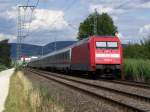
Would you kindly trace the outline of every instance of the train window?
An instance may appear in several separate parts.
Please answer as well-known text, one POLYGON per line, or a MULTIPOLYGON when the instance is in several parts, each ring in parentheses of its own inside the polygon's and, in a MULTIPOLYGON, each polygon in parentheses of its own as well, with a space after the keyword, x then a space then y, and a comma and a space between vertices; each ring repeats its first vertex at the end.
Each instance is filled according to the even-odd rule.
POLYGON ((96 48, 106 48, 107 46, 106 42, 96 42, 96 48))
POLYGON ((108 49, 112 49, 110 48, 114 49, 118 48, 118 43, 116 42, 96 42, 96 48, 108 49))
POLYGON ((66 51, 64 54, 64 60, 66 60, 66 51))
POLYGON ((118 47, 118 43, 116 42, 107 42, 107 46, 110 48, 117 48, 118 47))
POLYGON ((69 60, 69 54, 70 56, 69 52, 71 51, 67 51, 67 60, 69 60))

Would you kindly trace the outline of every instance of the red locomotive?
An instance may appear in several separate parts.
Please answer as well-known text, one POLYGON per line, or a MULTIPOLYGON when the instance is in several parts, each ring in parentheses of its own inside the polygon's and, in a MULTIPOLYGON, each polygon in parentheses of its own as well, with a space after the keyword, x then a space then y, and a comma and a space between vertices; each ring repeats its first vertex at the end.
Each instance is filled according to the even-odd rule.
POLYGON ((61 50, 56 51, 48 54, 35 60, 31 61, 28 65, 28 66, 36 68, 43 68, 60 70, 69 71, 78 71, 84 73, 92 74, 94 76, 98 75, 102 77, 102 76, 107 77, 114 77, 116 72, 120 72, 121 70, 123 56, 122 55, 122 46, 120 41, 118 37, 108 36, 91 36, 91 37, 84 39, 68 47, 61 50))

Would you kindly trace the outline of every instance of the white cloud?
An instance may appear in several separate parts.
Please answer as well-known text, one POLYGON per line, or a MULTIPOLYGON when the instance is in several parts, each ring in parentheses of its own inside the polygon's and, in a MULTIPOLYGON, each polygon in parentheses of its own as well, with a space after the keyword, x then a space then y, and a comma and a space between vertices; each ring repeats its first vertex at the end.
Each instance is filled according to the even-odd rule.
POLYGON ((0 41, 7 39, 10 41, 8 42, 12 42, 15 38, 16 40, 16 36, 6 34, 0 33, 0 41))
POLYGON ((44 9, 37 9, 34 14, 34 16, 33 20, 30 25, 31 30, 46 30, 50 29, 48 30, 53 29, 63 29, 67 27, 68 25, 69 24, 65 21, 64 17, 64 13, 61 11, 56 11, 44 9))
POLYGON ((5 17, 6 15, 8 19, 16 19, 17 17, 17 8, 16 7, 12 7, 11 9, 6 11, 5 13, 4 11, 5 17))
MULTIPOLYGON (((23 19, 25 15, 25 23, 26 21, 25 26, 25 28, 29 28, 29 21, 31 22, 30 27, 30 29, 31 31, 36 30, 36 31, 43 30, 47 30, 56 29, 60 30, 58 29, 63 29, 67 27, 68 25, 67 21, 65 21, 64 16, 64 12, 60 10, 56 10, 40 9, 36 9, 33 13, 32 23, 30 20, 31 18, 31 10, 26 10, 25 14, 21 8, 21 15, 23 19)), ((2 13, 0 16, 7 19, 12 19, 16 20, 17 18, 17 9, 16 7, 12 7, 11 10, 7 10, 7 11, 2 13)))
POLYGON ((95 8, 99 13, 103 13, 116 14, 121 14, 125 12, 125 10, 121 9, 116 9, 112 7, 108 6, 110 7, 99 4, 97 4, 95 5, 91 4, 89 7, 89 12, 94 12, 95 8))
POLYGON ((131 10, 136 9, 149 9, 150 7, 150 2, 149 0, 145 1, 147 0, 143 1, 145 0, 141 1, 143 0, 132 0, 132 3, 130 0, 126 0, 122 1, 123 0, 117 0, 114 2, 111 0, 102 0, 100 4, 99 4, 98 0, 94 0, 97 1, 98 4, 95 3, 97 2, 92 1, 94 2, 89 2, 89 12, 94 12, 94 11, 96 8, 98 12, 101 13, 105 12, 110 14, 114 14, 112 15, 116 14, 119 15, 117 14, 122 14, 131 10))
POLYGON ((142 0, 144 1, 140 0, 132 0, 132 2, 129 0, 123 5, 121 6, 127 9, 127 10, 136 9, 146 9, 150 8, 150 1, 148 0, 146 1, 142 0))
POLYGON ((150 8, 150 2, 146 3, 144 3, 138 6, 140 8, 150 8))
POLYGON ((150 35, 150 24, 147 24, 145 25, 139 29, 139 33, 138 34, 142 39, 140 40, 144 40, 148 39, 148 38, 150 35))
POLYGON ((119 19, 118 16, 113 15, 111 16, 115 22, 116 21, 119 19))
POLYGON ((7 38, 1 37, 1 36, 0 34, 0 41, 2 41, 6 39, 7 38))
POLYGON ((141 35, 146 35, 150 34, 150 24, 146 24, 148 25, 144 25, 141 29, 140 27, 139 32, 141 35))
POLYGON ((4 10, 6 11, 1 12, 0 17, 8 20, 12 19, 15 20, 17 19, 17 7, 12 7, 9 9, 4 10))

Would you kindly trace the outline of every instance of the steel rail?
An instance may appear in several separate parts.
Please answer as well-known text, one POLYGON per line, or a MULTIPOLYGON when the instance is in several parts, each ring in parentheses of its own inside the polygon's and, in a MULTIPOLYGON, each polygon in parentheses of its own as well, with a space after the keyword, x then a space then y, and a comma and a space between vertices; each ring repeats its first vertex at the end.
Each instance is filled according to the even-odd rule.
MULTIPOLYGON (((140 103, 138 107, 137 105, 139 104, 137 104, 135 108, 135 105, 128 104, 123 101, 118 100, 120 99, 116 100, 115 98, 115 101, 112 97, 112 99, 106 96, 100 95, 99 93, 93 92, 88 89, 86 90, 85 88, 81 88, 77 86, 70 84, 72 83, 66 83, 69 81, 71 82, 72 80, 73 83, 84 84, 84 86, 90 86, 87 88, 92 88, 92 87, 96 88, 101 89, 104 91, 106 91, 106 89, 108 93, 108 89, 108 88, 101 87, 96 85, 94 85, 87 83, 75 80, 69 79, 64 78, 52 75, 49 75, 46 73, 33 70, 30 70, 30 72, 32 72, 48 79, 53 80, 62 84, 67 85, 73 88, 75 88, 86 93, 88 93, 95 96, 100 97, 101 97, 110 101, 118 104, 122 106, 124 106, 131 109, 141 112, 143 112, 150 111, 149 108, 141 108, 140 103)), ((116 94, 117 92, 117 94, 119 93, 120 94, 120 91, 114 90, 113 90, 109 88, 109 91, 114 92, 116 94)), ((121 93, 122 94, 126 94, 126 95, 129 93, 121 93)))
MULTIPOLYGON (((139 95, 139 94, 134 93, 130 93, 126 91, 118 90, 113 88, 109 88, 104 86, 102 86, 98 84, 87 82, 79 79, 75 79, 70 77, 66 77, 56 73, 54 73, 43 71, 39 71, 38 69, 39 74, 40 72, 43 73, 50 75, 55 75, 55 77, 57 77, 62 78, 66 80, 70 80, 76 82, 84 84, 95 87, 100 89, 100 88, 114 92, 115 92, 127 95, 131 97, 140 99, 145 101, 150 102, 150 96, 139 95)), ((112 82, 114 82, 113 80, 112 82)), ((107 83, 107 80, 106 81, 107 83)))
POLYGON ((100 79, 100 81, 104 81, 112 83, 120 84, 125 85, 132 86, 145 89, 149 89, 150 91, 150 84, 146 83, 138 82, 132 81, 134 82, 123 80, 106 80, 100 79))

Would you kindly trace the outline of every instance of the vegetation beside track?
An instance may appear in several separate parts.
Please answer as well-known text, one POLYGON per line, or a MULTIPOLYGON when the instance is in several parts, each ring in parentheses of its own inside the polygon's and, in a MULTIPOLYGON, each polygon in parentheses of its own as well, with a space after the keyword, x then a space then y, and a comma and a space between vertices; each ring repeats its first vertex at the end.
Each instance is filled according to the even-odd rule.
POLYGON ((2 40, 4 41, 0 41, 0 62, 1 64, 7 66, 5 67, 10 67, 11 63, 10 54, 11 56, 10 51, 11 47, 8 43, 8 40, 2 40))
POLYGON ((138 59, 125 59, 124 62, 124 71, 126 79, 131 80, 142 82, 150 82, 150 60, 138 59))
POLYGON ((148 35, 147 40, 141 40, 141 43, 130 44, 126 47, 125 47, 123 51, 124 57, 125 58, 124 61, 124 72, 127 79, 138 81, 146 82, 150 82, 150 35, 149 37, 148 35))
POLYGON ((0 72, 6 69, 7 69, 7 67, 3 65, 0 64, 0 72))
POLYGON ((123 51, 125 52, 123 52, 124 54, 124 58, 140 59, 149 59, 150 61, 150 36, 146 38, 148 38, 148 39, 144 41, 143 39, 141 42, 141 43, 130 44, 126 47, 125 47, 123 51))
POLYGON ((16 71, 16 72, 11 78, 10 83, 10 87, 8 96, 5 104, 5 108, 4 112, 64 112, 64 111, 63 107, 55 103, 52 97, 48 95, 48 93, 44 87, 36 86, 35 88, 32 84, 24 75, 21 71, 16 71))

